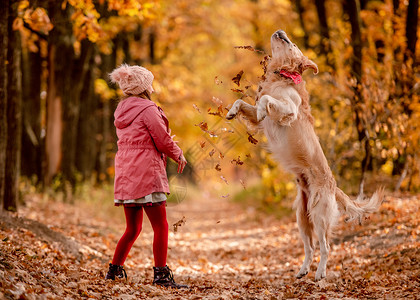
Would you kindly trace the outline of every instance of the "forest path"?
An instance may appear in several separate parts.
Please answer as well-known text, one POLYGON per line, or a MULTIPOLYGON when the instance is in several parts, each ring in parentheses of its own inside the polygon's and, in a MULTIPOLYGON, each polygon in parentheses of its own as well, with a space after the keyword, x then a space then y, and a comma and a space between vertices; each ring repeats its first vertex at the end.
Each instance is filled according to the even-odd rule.
POLYGON ((146 217, 143 231, 134 245, 125 265, 130 280, 111 282, 103 279, 117 242, 125 227, 121 209, 110 207, 115 214, 110 214, 98 205, 72 205, 59 202, 49 202, 36 197, 28 199, 26 207, 22 208, 19 215, 46 225, 51 230, 79 245, 82 259, 78 260, 62 239, 56 242, 43 238, 37 231, 36 227, 18 226, 27 219, 0 219, 0 298, 55 299, 81 299, 85 298, 106 299, 271 299, 294 298, 416 298, 420 292, 420 212, 420 197, 398 197, 388 196, 379 213, 374 214, 362 226, 340 222, 330 253, 326 279, 320 282, 313 281, 319 257, 319 251, 315 251, 315 259, 310 272, 305 278, 298 280, 294 278, 305 255, 293 216, 279 220, 221 198, 213 198, 204 193, 200 197, 174 205, 168 204, 168 220, 170 228, 168 264, 173 270, 176 281, 190 285, 191 289, 178 291, 156 287, 151 284, 153 275, 152 268, 153 263, 152 246, 153 233, 146 217), (174 232, 173 225, 184 218, 185 222, 174 232))

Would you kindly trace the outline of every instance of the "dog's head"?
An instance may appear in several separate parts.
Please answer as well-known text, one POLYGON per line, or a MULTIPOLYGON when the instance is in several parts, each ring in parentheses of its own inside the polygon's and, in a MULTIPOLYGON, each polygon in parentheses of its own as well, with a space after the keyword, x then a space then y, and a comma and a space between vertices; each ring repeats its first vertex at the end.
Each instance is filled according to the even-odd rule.
POLYGON ((289 71, 302 73, 307 69, 312 68, 315 74, 319 73, 318 72, 318 68, 316 64, 305 56, 303 54, 297 46, 293 43, 292 43, 283 30, 278 30, 273 34, 271 38, 272 58, 271 63, 279 67, 287 69, 289 71))

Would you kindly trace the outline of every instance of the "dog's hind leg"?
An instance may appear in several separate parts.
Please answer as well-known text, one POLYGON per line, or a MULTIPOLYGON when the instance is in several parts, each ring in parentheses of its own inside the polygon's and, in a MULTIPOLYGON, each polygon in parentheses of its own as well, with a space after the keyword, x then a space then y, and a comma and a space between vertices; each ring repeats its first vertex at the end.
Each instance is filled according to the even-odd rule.
POLYGON ((328 258, 330 247, 328 241, 328 237, 335 223, 338 216, 338 210, 334 195, 326 193, 320 193, 321 195, 323 194, 325 198, 320 198, 318 202, 317 199, 313 199, 315 203, 317 203, 315 207, 311 208, 311 218, 314 224, 314 231, 318 238, 319 242, 320 250, 320 254, 321 258, 315 275, 315 281, 318 281, 326 277, 326 270, 328 258))
POLYGON ((300 270, 296 276, 297 278, 301 278, 308 274, 313 258, 314 249, 313 234, 313 225, 310 221, 307 208, 308 198, 307 194, 303 188, 299 187, 298 194, 295 205, 297 206, 297 213, 296 211, 298 225, 300 234, 304 245, 305 256, 303 264, 300 270))

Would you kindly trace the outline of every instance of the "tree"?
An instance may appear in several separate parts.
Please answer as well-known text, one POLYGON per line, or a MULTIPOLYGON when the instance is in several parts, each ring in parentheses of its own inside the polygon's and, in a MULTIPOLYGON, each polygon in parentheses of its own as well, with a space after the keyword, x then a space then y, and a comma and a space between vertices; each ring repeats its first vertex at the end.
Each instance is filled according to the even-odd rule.
POLYGON ((0 13, 2 17, 0 20, 0 206, 0 211, 3 207, 5 191, 5 178, 6 162, 7 140, 7 70, 6 66, 8 45, 8 24, 9 4, 9 0, 1 2, 3 3, 0 6, 0 13))
POLYGON ((18 188, 19 184, 20 170, 21 136, 21 109, 22 97, 21 93, 22 89, 21 76, 21 53, 20 32, 13 29, 13 23, 17 15, 17 9, 18 3, 14 2, 9 7, 8 25, 7 76, 7 140, 6 159, 5 188, 3 207, 6 210, 17 211, 17 202, 19 194, 18 188))
POLYGON ((363 73, 362 64, 362 36, 361 32, 362 24, 360 16, 360 5, 359 0, 346 0, 347 12, 349 16, 351 25, 351 43, 353 51, 351 64, 352 76, 355 80, 355 83, 353 87, 354 95, 351 99, 353 112, 353 116, 358 136, 359 141, 363 147, 365 152, 361 168, 361 178, 359 188, 359 193, 363 194, 365 175, 372 158, 371 153, 371 147, 369 143, 369 134, 367 126, 364 119, 363 106, 364 100, 362 90, 362 71, 363 73))

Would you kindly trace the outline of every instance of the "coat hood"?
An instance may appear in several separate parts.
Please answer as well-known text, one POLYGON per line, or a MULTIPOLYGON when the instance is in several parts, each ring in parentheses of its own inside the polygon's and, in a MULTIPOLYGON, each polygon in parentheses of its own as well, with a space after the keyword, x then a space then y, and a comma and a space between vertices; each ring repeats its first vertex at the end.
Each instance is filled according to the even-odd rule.
POLYGON ((150 100, 137 97, 130 97, 120 102, 117 108, 114 113, 114 120, 115 118, 114 124, 116 128, 121 129, 128 127, 141 112, 147 108, 156 104, 150 100))

